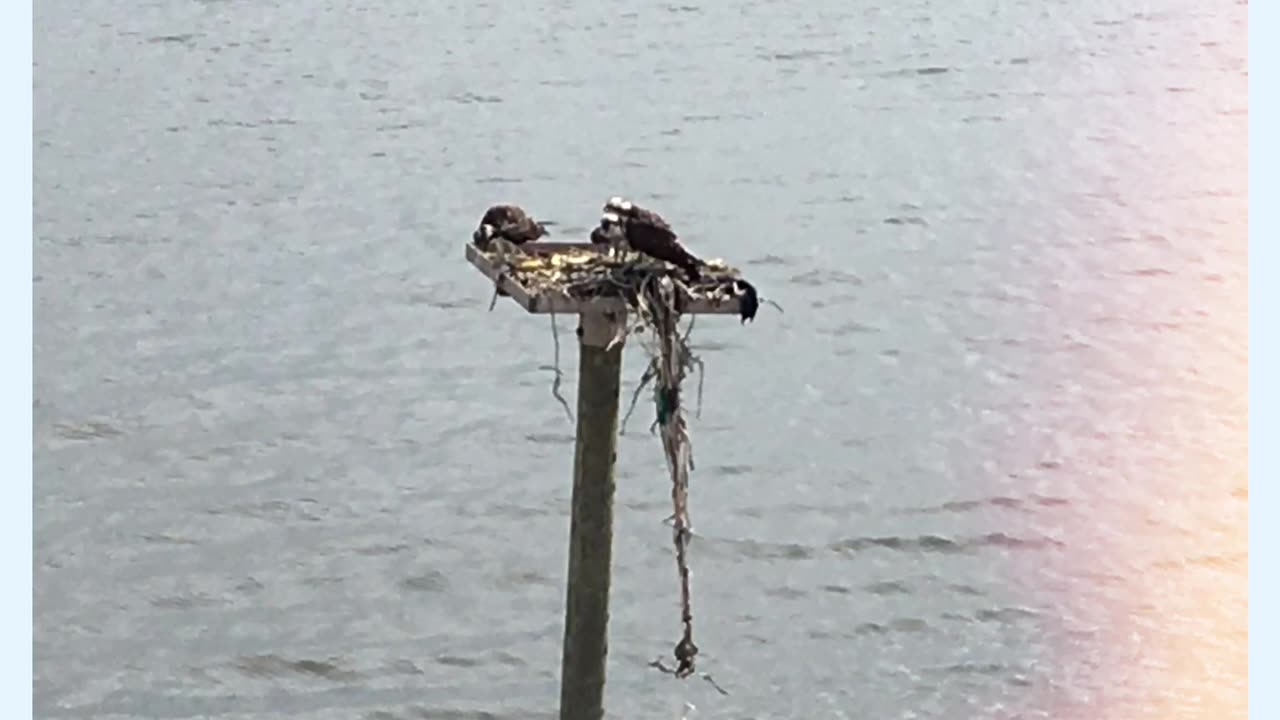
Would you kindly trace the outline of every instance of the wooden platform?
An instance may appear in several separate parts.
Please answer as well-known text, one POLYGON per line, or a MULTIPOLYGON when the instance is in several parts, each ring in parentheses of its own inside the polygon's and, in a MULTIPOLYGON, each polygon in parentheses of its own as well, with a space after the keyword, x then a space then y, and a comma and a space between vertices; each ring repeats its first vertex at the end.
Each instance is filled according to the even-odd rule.
MULTIPOLYGON (((520 270, 514 269, 502 274, 497 255, 483 251, 472 243, 466 243, 466 259, 492 282, 497 282, 499 287, 529 313, 546 314, 612 313, 626 310, 626 302, 619 296, 603 296, 586 299, 576 298, 561 289, 531 288, 522 283, 520 270)), ((688 298, 683 308, 684 314, 709 314, 736 315, 740 313, 740 303, 737 297, 711 297, 698 292, 688 298)), ((603 256, 604 250, 601 246, 588 243, 546 242, 533 242, 522 245, 521 250, 528 255, 580 254, 585 253, 603 256)), ((715 268, 726 276, 725 285, 740 276, 733 268, 715 268)))

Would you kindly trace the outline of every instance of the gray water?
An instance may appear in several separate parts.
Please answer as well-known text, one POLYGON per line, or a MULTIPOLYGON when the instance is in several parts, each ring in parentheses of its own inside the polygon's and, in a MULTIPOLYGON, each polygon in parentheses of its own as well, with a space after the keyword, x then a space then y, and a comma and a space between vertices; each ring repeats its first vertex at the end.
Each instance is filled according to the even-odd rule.
MULTIPOLYGON (((706 718, 1235 718, 1246 714, 1247 6, 1239 3, 945 2, 545 3, 539 10, 487 3, 53 0, 35 5, 34 702, 38 718, 535 718, 556 712, 573 430, 549 392, 554 348, 549 323, 506 302, 486 314, 491 289, 463 259, 463 245, 486 205, 518 201, 569 238, 584 236, 607 196, 622 193, 663 212, 695 252, 737 263, 784 312, 765 305, 753 326, 708 317, 693 334, 707 368, 702 416, 693 422, 694 626, 700 664, 730 695, 696 678, 681 683, 646 666, 679 640, 678 588, 670 544, 668 478, 643 405, 621 440, 607 704, 611 718, 706 718)), ((574 391, 572 322, 560 320, 566 393, 574 391)), ((633 343, 623 393, 629 398, 645 359, 633 343)))

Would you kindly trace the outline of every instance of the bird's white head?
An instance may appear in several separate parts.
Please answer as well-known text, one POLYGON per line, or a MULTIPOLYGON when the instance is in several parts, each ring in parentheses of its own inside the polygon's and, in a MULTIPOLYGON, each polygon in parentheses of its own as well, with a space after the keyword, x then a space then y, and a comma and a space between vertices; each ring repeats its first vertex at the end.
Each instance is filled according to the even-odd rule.
POLYGON ((620 224, 621 220, 620 216, 613 212, 606 212, 601 217, 601 227, 608 228, 620 224))

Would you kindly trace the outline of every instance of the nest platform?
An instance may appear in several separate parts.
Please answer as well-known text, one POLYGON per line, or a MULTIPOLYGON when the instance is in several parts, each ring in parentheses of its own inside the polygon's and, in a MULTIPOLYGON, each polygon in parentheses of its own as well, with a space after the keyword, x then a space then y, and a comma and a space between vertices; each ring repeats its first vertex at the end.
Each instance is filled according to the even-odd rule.
POLYGON ((665 263, 631 253, 625 258, 610 258, 604 246, 588 243, 551 242, 529 242, 507 253, 495 248, 483 249, 472 243, 466 245, 466 259, 528 312, 535 314, 613 313, 627 310, 627 295, 652 275, 667 275, 679 280, 681 313, 737 315, 741 310, 741 301, 735 283, 745 281, 740 272, 717 259, 706 260, 699 281, 689 282, 681 271, 665 263))

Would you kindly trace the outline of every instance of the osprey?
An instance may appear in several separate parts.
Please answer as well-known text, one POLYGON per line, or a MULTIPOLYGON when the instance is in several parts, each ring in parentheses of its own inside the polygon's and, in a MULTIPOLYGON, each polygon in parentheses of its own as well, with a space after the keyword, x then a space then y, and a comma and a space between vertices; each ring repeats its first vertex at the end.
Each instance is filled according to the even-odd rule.
POLYGON ((534 221, 520 206, 505 204, 498 204, 487 209, 473 235, 473 241, 479 247, 486 249, 494 237, 504 239, 516 245, 534 241, 548 234, 544 223, 534 221))
POLYGON ((699 267, 702 261, 687 251, 679 242, 676 234, 665 220, 654 211, 642 208, 619 197, 613 197, 606 203, 601 221, 601 228, 607 231, 611 225, 619 225, 626 242, 631 248, 656 259, 670 263, 684 270, 692 281, 700 278, 699 267))

